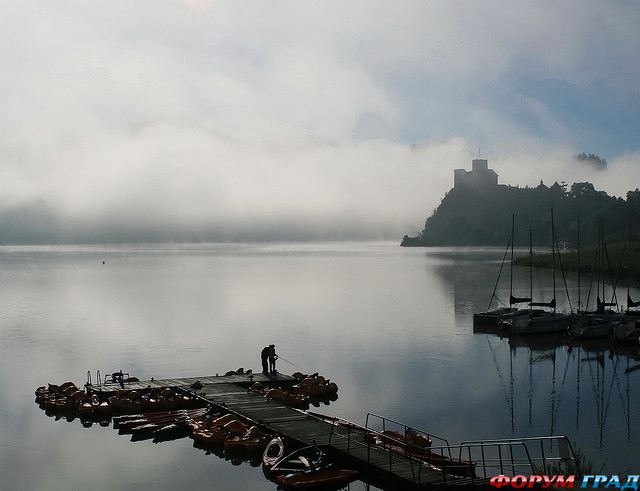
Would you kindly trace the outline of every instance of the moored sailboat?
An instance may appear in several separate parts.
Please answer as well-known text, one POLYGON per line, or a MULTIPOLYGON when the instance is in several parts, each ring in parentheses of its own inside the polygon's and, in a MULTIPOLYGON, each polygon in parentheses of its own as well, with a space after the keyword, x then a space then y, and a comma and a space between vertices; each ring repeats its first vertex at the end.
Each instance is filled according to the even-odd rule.
POLYGON ((557 242, 555 232, 553 209, 551 209, 552 249, 553 293, 553 299, 547 302, 534 302, 530 301, 529 306, 532 308, 524 315, 515 317, 504 322, 505 327, 510 333, 522 335, 562 332, 566 331, 572 319, 572 315, 563 313, 557 312, 556 307, 556 272, 555 263, 557 246, 557 242), (541 307, 541 309, 533 309, 533 307, 541 307), (545 308, 552 309, 552 311, 544 310, 545 308))
POLYGON ((640 307, 640 301, 634 301, 631 296, 631 292, 630 287, 631 283, 629 261, 629 256, 631 249, 631 226, 629 222, 626 248, 627 268, 627 302, 626 309, 622 317, 621 324, 613 330, 612 337, 613 340, 621 343, 640 344, 640 310, 637 309, 640 307))
POLYGON ((532 301, 530 297, 514 297, 513 286, 514 245, 515 214, 512 214, 512 219, 511 236, 506 248, 493 292, 488 306, 487 311, 473 314, 474 327, 485 326, 500 327, 503 320, 520 315, 529 310, 518 308, 516 305, 532 301), (503 268, 506 257, 510 249, 510 285, 509 306, 495 308, 491 309, 494 298, 497 298, 496 292, 503 268))
POLYGON ((595 277, 597 287, 596 300, 596 311, 588 311, 589 297, 587 299, 587 310, 582 311, 579 304, 578 312, 572 322, 569 333, 573 338, 603 338, 612 336, 615 331, 622 323, 622 315, 610 307, 617 307, 616 294, 617 277, 613 282, 613 290, 610 301, 606 302, 605 263, 609 261, 604 235, 603 225, 601 223, 599 232, 598 243, 595 255, 591 285, 595 277))

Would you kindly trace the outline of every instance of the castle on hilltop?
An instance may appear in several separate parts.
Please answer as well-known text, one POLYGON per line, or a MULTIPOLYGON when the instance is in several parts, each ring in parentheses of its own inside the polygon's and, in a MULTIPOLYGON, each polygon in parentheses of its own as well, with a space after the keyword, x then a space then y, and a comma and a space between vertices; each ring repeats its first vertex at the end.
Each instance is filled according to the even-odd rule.
MULTIPOLYGON (((532 239, 533 245, 548 247, 556 240, 550 226, 548 215, 549 208, 556 210, 554 227, 561 235, 561 242, 576 244, 578 240, 578 213, 588 218, 582 228, 580 242, 592 245, 601 242, 601 219, 607 218, 608 240, 623 245, 630 237, 630 231, 640 230, 640 190, 628 191, 625 200, 598 190, 590 182, 576 182, 569 186, 563 181, 545 185, 541 180, 538 186, 521 186, 498 183, 498 173, 489 168, 487 159, 473 159, 471 170, 455 169, 453 188, 446 192, 437 207, 425 221, 423 230, 416 236, 404 236, 400 245, 408 247, 443 246, 490 246, 502 245, 513 240, 522 245, 532 239), (518 221, 530 225, 531 237, 522 226, 512 235, 507 224, 512 222, 514 213, 518 214, 518 221), (623 217, 631 217, 634 226, 629 225, 623 217)), ((640 267, 636 276, 640 282, 640 267)))
POLYGON ((498 184, 498 174, 492 169, 488 169, 488 161, 485 159, 472 159, 472 171, 467 171, 464 169, 454 169, 454 188, 467 188, 471 187, 476 188, 487 188, 496 187, 498 184))

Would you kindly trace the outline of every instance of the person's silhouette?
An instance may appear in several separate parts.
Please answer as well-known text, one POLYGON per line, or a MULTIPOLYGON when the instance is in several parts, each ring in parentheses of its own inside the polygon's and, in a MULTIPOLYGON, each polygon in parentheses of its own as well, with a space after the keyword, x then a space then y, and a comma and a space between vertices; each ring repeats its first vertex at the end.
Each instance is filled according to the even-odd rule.
POLYGON ((273 344, 269 346, 270 350, 269 351, 269 369, 270 373, 275 374, 276 372, 276 368, 275 363, 278 358, 278 356, 275 351, 275 345, 273 344))
POLYGON ((261 354, 262 371, 265 375, 269 373, 268 360, 269 360, 270 346, 267 346, 262 349, 261 354))

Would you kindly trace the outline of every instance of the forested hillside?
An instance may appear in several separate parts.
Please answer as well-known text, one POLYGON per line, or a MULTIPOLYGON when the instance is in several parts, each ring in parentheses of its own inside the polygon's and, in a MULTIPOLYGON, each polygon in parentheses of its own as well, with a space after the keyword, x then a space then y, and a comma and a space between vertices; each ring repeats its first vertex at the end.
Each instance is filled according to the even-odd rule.
POLYGON ((609 196, 606 192, 596 190, 590 182, 573 183, 570 188, 556 183, 549 187, 542 184, 534 188, 524 188, 500 185, 490 190, 469 188, 463 189, 454 188, 445 195, 439 206, 426 221, 424 229, 419 237, 404 236, 402 246, 451 246, 506 245, 511 231, 511 216, 515 213, 515 246, 529 246, 529 230, 533 230, 533 243, 540 246, 551 245, 550 208, 554 209, 557 238, 571 247, 578 242, 578 219, 580 223, 580 241, 584 244, 596 244, 599 224, 603 223, 606 241, 611 242, 624 242, 631 219, 632 240, 638 240, 636 231, 640 230, 640 190, 628 191, 626 199, 609 196))

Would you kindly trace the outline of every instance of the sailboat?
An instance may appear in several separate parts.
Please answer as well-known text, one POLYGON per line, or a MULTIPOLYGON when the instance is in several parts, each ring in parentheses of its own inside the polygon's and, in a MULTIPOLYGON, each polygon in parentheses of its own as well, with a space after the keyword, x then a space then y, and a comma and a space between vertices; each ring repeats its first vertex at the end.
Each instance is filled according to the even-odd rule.
POLYGON ((636 320, 636 327, 640 327, 640 310, 635 310, 640 307, 640 301, 636 301, 632 300, 630 291, 631 279, 631 269, 629 265, 629 256, 631 252, 631 223, 629 219, 627 243, 628 247, 626 251, 627 265, 627 307, 623 317, 628 320, 636 320))
POLYGON ((529 335, 530 334, 542 334, 566 331, 572 319, 572 315, 557 312, 556 307, 556 270, 555 266, 556 250, 558 254, 555 232, 553 209, 551 209, 552 246, 553 298, 548 302, 529 302, 530 307, 540 307, 543 309, 531 309, 527 315, 513 318, 508 324, 509 331, 513 334, 529 335), (552 309, 552 311, 544 310, 545 308, 552 309))
MULTIPOLYGON (((596 282, 597 286, 596 305, 596 311, 581 311, 575 316, 569 329, 569 334, 575 338, 599 338, 610 337, 615 330, 622 324, 622 316, 617 312, 609 308, 617 306, 615 291, 617 281, 614 281, 613 291, 610 302, 606 302, 605 267, 605 263, 608 259, 606 244, 604 240, 604 231, 602 223, 599 232, 598 245, 594 259, 594 274, 597 266, 597 275, 596 282), (599 296, 602 291, 602 300, 599 296)), ((592 281, 596 275, 592 274, 592 281)))
POLYGON ((502 320, 518 314, 523 309, 519 309, 515 306, 521 303, 530 302, 532 298, 515 297, 513 294, 513 274, 514 246, 515 214, 512 214, 512 219, 511 236, 506 248, 493 292, 488 305, 487 311, 473 314, 473 319, 474 327, 485 326, 497 327, 501 325, 502 320), (491 310, 491 304, 496 296, 496 292, 500 279, 507 254, 509 250, 511 254, 510 261, 510 289, 509 306, 495 308, 491 310))
MULTIPOLYGON (((500 321, 500 326, 503 330, 508 331, 510 330, 515 319, 524 318, 529 318, 532 316, 541 315, 545 311, 540 309, 532 309, 536 304, 532 303, 533 293, 533 248, 532 231, 530 228, 529 233, 529 297, 516 298, 511 295, 512 301, 516 300, 519 302, 529 302, 528 308, 515 309, 513 312, 503 315, 500 321)), ((545 307, 548 304, 544 304, 545 307)))
POLYGON ((640 310, 633 310, 640 307, 640 301, 633 301, 628 291, 627 296, 627 308, 619 325, 613 329, 612 338, 615 341, 625 343, 640 344, 640 310))
POLYGON ((629 250, 625 247, 627 267, 627 305, 620 324, 613 329, 612 338, 615 341, 625 343, 640 344, 640 310, 637 310, 640 305, 640 301, 634 301, 631 297, 630 286, 631 282, 628 255, 631 249, 631 226, 629 220, 627 243, 629 250))

